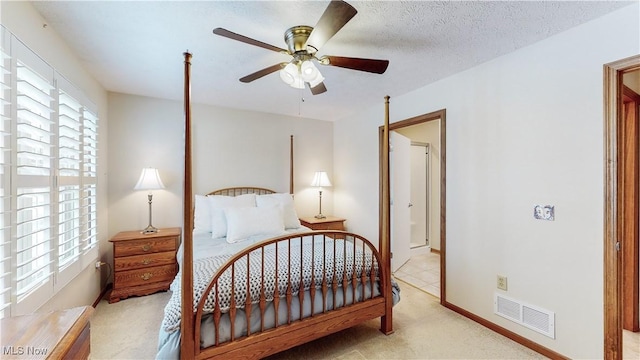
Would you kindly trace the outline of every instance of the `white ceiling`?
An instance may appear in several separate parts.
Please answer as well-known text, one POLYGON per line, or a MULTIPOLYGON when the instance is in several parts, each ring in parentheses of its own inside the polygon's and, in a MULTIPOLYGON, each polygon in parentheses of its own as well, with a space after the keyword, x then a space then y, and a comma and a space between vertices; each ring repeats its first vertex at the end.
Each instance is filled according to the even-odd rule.
POLYGON ((314 96, 306 89, 302 91, 288 87, 275 72, 248 84, 238 82, 239 78, 271 65, 290 60, 288 56, 212 34, 213 28, 220 27, 285 49, 284 30, 296 25, 315 26, 329 1, 45 1, 32 3, 51 26, 65 39, 89 71, 108 91, 179 100, 183 98, 183 52, 192 52, 192 101, 219 106, 327 120, 340 119, 361 107, 383 102, 384 95, 398 96, 478 64, 528 45, 632 3, 616 1, 495 1, 349 1, 359 13, 321 48, 317 54, 390 60, 387 72, 381 75, 327 66, 320 66, 328 92, 314 96))

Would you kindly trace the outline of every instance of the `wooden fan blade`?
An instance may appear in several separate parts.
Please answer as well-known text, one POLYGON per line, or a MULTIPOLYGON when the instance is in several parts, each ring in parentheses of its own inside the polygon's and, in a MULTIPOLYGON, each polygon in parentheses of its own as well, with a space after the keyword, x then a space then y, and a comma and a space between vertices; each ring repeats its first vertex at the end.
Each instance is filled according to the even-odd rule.
POLYGON ((244 83, 248 83, 258 79, 262 77, 277 71, 283 68, 288 63, 279 63, 281 64, 276 64, 258 71, 241 78, 239 80, 244 83))
POLYGON ((332 37, 352 18, 357 14, 357 10, 352 6, 346 2, 333 0, 328 6, 309 36, 305 45, 312 47, 316 51, 309 51, 314 54, 317 51, 332 37))
POLYGON ((320 60, 320 64, 334 66, 356 70, 374 73, 383 74, 386 70, 389 64, 388 60, 367 59, 359 58, 344 57, 334 56, 323 56, 320 60), (328 59, 328 64, 326 63, 328 59))
POLYGON ((309 83, 306 83, 309 87, 313 95, 316 95, 321 94, 327 91, 327 90, 323 82, 320 83, 314 87, 311 87, 309 83))
POLYGON ((288 51, 284 49, 253 39, 230 31, 223 28, 215 28, 213 31, 214 34, 218 35, 259 47, 277 52, 288 54, 288 51))

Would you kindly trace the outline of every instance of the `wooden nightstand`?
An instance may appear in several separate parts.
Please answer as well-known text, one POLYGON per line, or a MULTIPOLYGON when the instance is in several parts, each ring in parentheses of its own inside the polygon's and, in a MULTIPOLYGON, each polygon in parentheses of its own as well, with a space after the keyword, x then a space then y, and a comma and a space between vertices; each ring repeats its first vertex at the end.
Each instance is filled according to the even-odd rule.
POLYGON ((155 292, 168 290, 178 270, 176 254, 181 238, 181 228, 164 228, 153 234, 143 234, 139 231, 128 231, 120 232, 109 241, 113 243, 114 269, 114 275, 113 288, 109 297, 109 303, 117 302, 130 296, 137 295, 147 295, 155 292))
POLYGON ((313 230, 345 230, 344 223, 347 219, 330 216, 326 216, 325 218, 320 219, 313 217, 309 217, 299 218, 302 225, 310 228, 313 230))

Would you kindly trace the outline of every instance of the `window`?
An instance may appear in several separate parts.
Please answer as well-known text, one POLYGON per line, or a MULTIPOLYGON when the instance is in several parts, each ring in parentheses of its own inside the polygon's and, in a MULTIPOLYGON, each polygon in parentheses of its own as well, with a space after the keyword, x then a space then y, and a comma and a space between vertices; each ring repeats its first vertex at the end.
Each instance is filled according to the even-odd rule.
POLYGON ((74 86, 1 26, 2 48, 0 87, 2 106, 0 132, 0 317, 32 312, 47 301, 85 268, 97 255, 97 149, 98 117, 92 103, 74 86))

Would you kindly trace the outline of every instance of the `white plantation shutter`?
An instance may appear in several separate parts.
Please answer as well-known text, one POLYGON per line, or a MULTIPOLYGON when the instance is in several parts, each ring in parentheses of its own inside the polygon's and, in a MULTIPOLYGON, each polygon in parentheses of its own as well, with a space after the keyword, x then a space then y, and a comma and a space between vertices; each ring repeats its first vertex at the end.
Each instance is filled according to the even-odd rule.
POLYGON ((98 256, 97 207, 98 116, 94 105, 75 87, 0 25, 2 48, 0 63, 0 182, 0 318, 34 312, 88 266, 98 256))
POLYGON ((10 58, 5 49, 4 32, 0 32, 2 47, 0 50, 0 318, 8 317, 10 315, 9 308, 11 301, 11 214, 10 192, 11 194, 10 173, 10 119, 8 107, 10 103, 10 58))
POLYGON ((98 143, 97 139, 98 129, 98 118, 96 114, 85 107, 84 111, 83 124, 83 182, 82 205, 82 221, 81 252, 86 253, 95 248, 98 240, 97 235, 97 151, 98 143))
POLYGON ((97 194, 96 180, 97 172, 97 116, 87 109, 94 105, 86 100, 81 92, 65 79, 59 76, 56 78, 59 91, 58 104, 58 178, 58 277, 56 283, 56 289, 63 287, 80 271, 98 256, 97 241, 97 208, 96 204, 97 194))
POLYGON ((77 260, 80 253, 80 192, 80 174, 82 131, 82 107, 79 102, 62 89, 59 93, 58 126, 58 197, 58 268, 62 269, 72 262, 77 260))
POLYGON ((16 293, 18 308, 25 311, 43 303, 41 299, 50 296, 53 272, 55 231, 52 227, 52 177, 54 173, 52 167, 54 123, 54 98, 53 71, 41 59, 28 55, 27 49, 17 46, 11 50, 20 50, 24 53, 22 59, 16 59, 16 122, 15 126, 16 162, 15 176, 16 188, 16 293))

